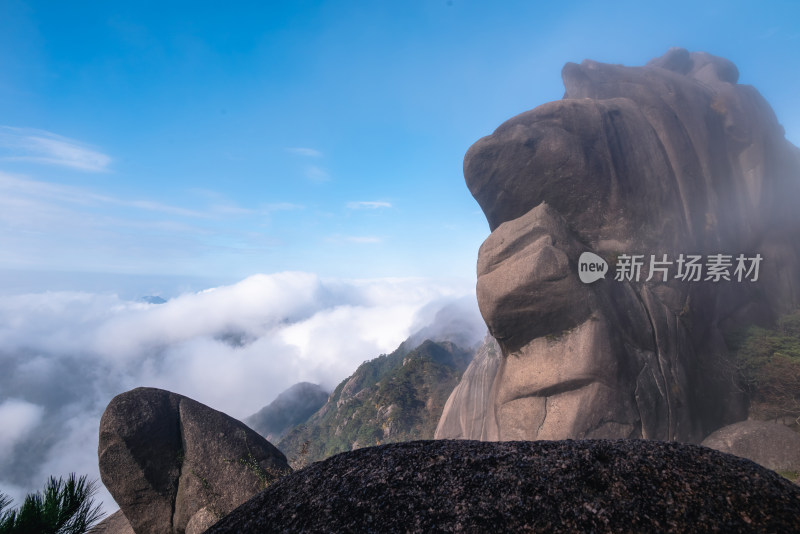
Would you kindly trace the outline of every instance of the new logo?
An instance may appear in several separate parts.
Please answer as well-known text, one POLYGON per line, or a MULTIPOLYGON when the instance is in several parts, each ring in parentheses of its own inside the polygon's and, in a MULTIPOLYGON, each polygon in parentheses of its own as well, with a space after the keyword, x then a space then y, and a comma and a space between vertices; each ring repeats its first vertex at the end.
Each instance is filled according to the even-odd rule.
POLYGON ((578 265, 578 272, 580 280, 587 285, 605 277, 608 270, 608 264, 603 258, 591 252, 583 252, 579 258, 578 265))

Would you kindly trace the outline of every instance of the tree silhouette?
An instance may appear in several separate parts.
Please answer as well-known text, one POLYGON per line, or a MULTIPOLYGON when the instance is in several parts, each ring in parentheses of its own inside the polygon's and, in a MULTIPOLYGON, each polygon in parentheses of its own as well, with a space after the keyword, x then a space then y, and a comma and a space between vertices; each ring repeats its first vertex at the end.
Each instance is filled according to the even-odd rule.
POLYGON ((85 475, 78 478, 72 472, 65 481, 61 478, 50 478, 43 492, 28 494, 20 508, 16 510, 6 510, 12 501, 5 495, 0 492, 0 534, 80 534, 85 533, 102 518, 103 514, 100 509, 100 505, 93 505, 93 496, 97 490, 95 482, 88 482, 85 475))

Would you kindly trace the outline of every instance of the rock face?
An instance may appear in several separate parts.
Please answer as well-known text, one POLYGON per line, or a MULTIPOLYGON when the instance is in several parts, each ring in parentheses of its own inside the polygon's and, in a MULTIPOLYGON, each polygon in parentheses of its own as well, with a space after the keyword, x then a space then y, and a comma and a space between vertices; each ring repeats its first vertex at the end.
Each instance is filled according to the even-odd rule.
POLYGON ((135 534, 133 529, 121 510, 119 510, 107 517, 90 530, 90 534, 135 534))
POLYGON ((491 335, 487 334, 482 344, 476 352, 460 381, 447 400, 434 435, 434 439, 463 439, 471 436, 476 439, 487 440, 489 436, 497 434, 496 421, 487 417, 485 408, 491 398, 491 390, 502 356, 500 349, 496 341, 491 335))
POLYGON ((485 419, 498 423, 493 434, 491 424, 477 425, 463 437, 500 440, 599 437, 637 437, 698 442, 716 428, 746 418, 746 400, 733 384, 724 333, 745 324, 768 323, 800 303, 800 218, 793 205, 800 194, 800 151, 788 142, 770 107, 753 87, 737 84, 738 71, 730 61, 707 54, 674 49, 641 68, 588 62, 565 65, 562 75, 566 89, 564 98, 512 118, 470 148, 463 163, 467 185, 483 210, 493 232, 479 250, 477 294, 480 311, 504 353, 485 410, 485 419), (584 252, 593 252, 610 264, 606 278, 586 285, 578 277, 578 260, 584 252), (679 261, 691 255, 700 256, 701 280, 678 279, 679 261), (729 255, 728 280, 712 281, 710 264, 714 254, 729 255), (615 275, 633 255, 642 255, 640 276, 616 280, 615 275), (740 253, 749 271, 760 254, 759 277, 735 270, 740 253), (665 261, 666 273, 652 269, 651 260, 665 261))
POLYGON ((257 495, 210 528, 208 534, 286 532, 770 532, 796 532, 800 515, 800 488, 776 474, 750 461, 694 445, 640 440, 610 440, 515 442, 492 443, 460 440, 409 442, 368 448, 341 454, 288 476, 257 495))
POLYGON ((199 512, 205 517, 210 513, 218 518, 229 512, 279 476, 291 471, 282 453, 255 432, 237 420, 184 396, 153 388, 138 388, 112 398, 101 419, 98 455, 101 478, 136 533, 184 533, 189 523, 204 522, 192 517, 199 512))
POLYGON ((295 426, 304 422, 324 405, 328 399, 329 394, 318 385, 306 382, 302 382, 292 386, 281 394, 271 403, 243 421, 258 432, 268 440, 276 442, 295 426))
POLYGON ((786 472, 800 473, 800 435, 782 424, 764 421, 748 420, 724 427, 714 432, 703 441, 702 445, 727 453, 746 458, 772 470, 786 472))

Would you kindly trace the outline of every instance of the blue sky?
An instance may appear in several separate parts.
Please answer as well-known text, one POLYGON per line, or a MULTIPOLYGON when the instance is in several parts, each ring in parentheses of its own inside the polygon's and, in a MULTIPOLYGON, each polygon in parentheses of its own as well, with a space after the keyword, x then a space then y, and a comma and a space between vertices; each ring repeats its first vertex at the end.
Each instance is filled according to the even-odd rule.
MULTIPOLYGON (((791 140, 800 142, 800 116, 796 105, 800 83, 800 14, 796 2, 480 2, 459 0, 396 2, 57 2, 2 0, 0 8, 0 269, 30 273, 49 271, 162 275, 232 282, 252 274, 299 270, 335 277, 361 278, 405 276, 474 279, 475 257, 489 227, 463 183, 462 158, 469 145, 511 116, 562 96, 560 70, 565 62, 592 59, 636 66, 676 45, 726 56, 739 66, 742 82, 754 84, 774 107, 791 140)), ((65 277, 36 277, 42 288, 65 277)))

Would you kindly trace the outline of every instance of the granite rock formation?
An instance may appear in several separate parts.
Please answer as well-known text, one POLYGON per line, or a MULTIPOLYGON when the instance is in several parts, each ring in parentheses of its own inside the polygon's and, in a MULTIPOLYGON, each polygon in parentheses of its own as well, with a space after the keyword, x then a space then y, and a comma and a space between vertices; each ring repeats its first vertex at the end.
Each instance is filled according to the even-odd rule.
POLYGON ((209 529, 207 534, 287 532, 724 532, 795 532, 800 514, 800 487, 753 462, 696 445, 640 440, 609 440, 514 442, 497 443, 456 440, 403 442, 343 453, 285 477, 232 512, 209 529))
POLYGON ((104 519, 90 530, 90 534, 136 534, 121 510, 117 510, 117 511, 104 519))
POLYGON ((800 435, 783 424, 765 421, 747 420, 719 429, 703 440, 702 445, 723 452, 746 458, 772 470, 784 472, 800 473, 800 435))
POLYGON ((639 68, 585 61, 564 66, 562 76, 566 90, 564 100, 548 103, 510 119, 470 148, 463 163, 466 183, 485 214, 492 232, 479 251, 477 294, 480 311, 503 352, 484 417, 497 422, 495 434, 477 430, 462 437, 499 440, 628 437, 698 442, 717 428, 746 418, 747 402, 733 381, 724 333, 747 324, 767 324, 800 303, 800 214, 794 205, 800 196, 800 151, 789 142, 770 107, 754 87, 738 84, 738 69, 727 59, 677 48, 639 68), (594 253, 609 263, 608 276, 589 285, 579 281, 577 260, 585 251, 594 253), (678 260, 700 255, 701 280, 678 279, 678 260), (708 265, 715 254, 727 255, 729 280, 713 281, 708 265), (641 276, 615 280, 615 275, 632 255, 642 255, 641 276), (735 272, 740 254, 748 271, 735 272), (666 275, 650 260, 665 261, 666 275), (753 269, 757 255, 761 256, 757 280, 753 269))
POLYGON ((489 435, 496 435, 496 420, 487 416, 485 408, 491 397, 491 389, 502 355, 497 342, 491 335, 487 334, 482 344, 476 352, 461 379, 448 398, 434 435, 434 439, 463 439, 471 436, 475 439, 487 440, 489 435))
POLYGON ((98 454, 101 479, 119 505, 134 531, 140 534, 183 534, 192 525, 208 526, 209 513, 219 519, 278 477, 291 471, 284 455, 267 441, 242 423, 222 413, 184 396, 154 388, 137 388, 112 398, 101 419, 98 454))

